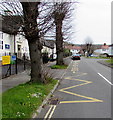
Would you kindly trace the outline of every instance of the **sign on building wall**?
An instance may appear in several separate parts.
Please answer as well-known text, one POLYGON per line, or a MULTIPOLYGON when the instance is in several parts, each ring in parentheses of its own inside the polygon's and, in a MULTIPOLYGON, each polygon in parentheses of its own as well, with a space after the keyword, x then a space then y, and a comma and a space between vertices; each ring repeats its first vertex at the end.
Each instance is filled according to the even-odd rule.
POLYGON ((2 65, 6 65, 10 64, 10 58, 11 60, 10 56, 2 56, 2 65))
POLYGON ((10 49, 10 45, 9 44, 5 44, 5 49, 10 49))

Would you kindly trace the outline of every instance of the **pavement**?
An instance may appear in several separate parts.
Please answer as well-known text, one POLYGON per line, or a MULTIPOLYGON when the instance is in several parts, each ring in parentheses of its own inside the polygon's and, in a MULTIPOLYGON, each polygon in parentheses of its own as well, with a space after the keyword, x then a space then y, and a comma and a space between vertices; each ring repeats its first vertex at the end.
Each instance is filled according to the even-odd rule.
POLYGON ((21 84, 28 82, 30 79, 30 72, 31 71, 27 70, 23 72, 16 75, 15 73, 15 75, 11 75, 10 77, 5 78, 1 80, 0 81, 0 87, 2 84, 2 91, 0 91, 1 92, 5 92, 5 91, 18 85, 21 84))
MULTIPOLYGON (((16 86, 20 84, 22 84, 28 82, 30 79, 30 70, 26 70, 26 71, 19 73, 16 75, 12 75, 9 77, 5 78, 1 80, 0 81, 0 91, 1 93, 7 91, 7 90, 16 86)), ((50 66, 56 64, 56 62, 50 62, 48 63, 43 65, 45 70, 47 71, 49 75, 50 75, 55 79, 61 80, 59 79, 61 79, 63 74, 65 73, 66 69, 51 69, 50 66)), ((66 58, 65 59, 65 64, 69 64, 70 61, 66 58)))

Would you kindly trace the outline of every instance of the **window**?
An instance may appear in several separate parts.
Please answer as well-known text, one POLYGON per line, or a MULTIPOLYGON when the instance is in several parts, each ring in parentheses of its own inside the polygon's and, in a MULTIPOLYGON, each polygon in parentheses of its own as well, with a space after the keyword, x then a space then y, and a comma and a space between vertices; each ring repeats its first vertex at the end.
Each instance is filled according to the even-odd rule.
POLYGON ((3 41, 0 41, 0 49, 3 49, 3 41))
POLYGON ((21 45, 18 45, 18 51, 21 51, 21 45))
POLYGON ((108 49, 102 49, 102 51, 106 51, 108 49))

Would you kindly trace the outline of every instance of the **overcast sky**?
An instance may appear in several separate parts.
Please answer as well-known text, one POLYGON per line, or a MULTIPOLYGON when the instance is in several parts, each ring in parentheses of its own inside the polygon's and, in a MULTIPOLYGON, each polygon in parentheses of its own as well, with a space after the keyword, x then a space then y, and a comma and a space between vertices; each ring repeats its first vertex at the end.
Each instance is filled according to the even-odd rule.
POLYGON ((74 25, 76 32, 73 38, 72 42, 76 44, 80 44, 84 43, 85 39, 85 38, 90 37, 93 41, 94 44, 101 44, 105 43, 110 44, 111 42, 111 1, 113 0, 79 0, 80 3, 78 3, 77 8, 74 13, 75 15, 73 16, 76 16, 74 21, 74 25))

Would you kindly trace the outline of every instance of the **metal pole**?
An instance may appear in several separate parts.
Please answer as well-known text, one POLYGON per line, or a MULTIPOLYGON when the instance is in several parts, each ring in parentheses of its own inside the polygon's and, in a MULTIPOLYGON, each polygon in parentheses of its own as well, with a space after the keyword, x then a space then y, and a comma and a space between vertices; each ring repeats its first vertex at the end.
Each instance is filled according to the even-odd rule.
MULTIPOLYGON (((11 62, 9 65, 9 75, 11 75, 11 62)), ((11 53, 8 54, 11 56, 11 53)))
POLYGON ((23 54, 24 62, 24 70, 26 70, 25 59, 25 53, 23 54))
POLYGON ((16 51, 15 48, 16 50, 15 45, 16 47, 15 42, 15 34, 14 37, 14 55, 16 51))
POLYGON ((18 74, 17 65, 17 53, 15 53, 16 57, 15 64, 15 73, 18 74))

